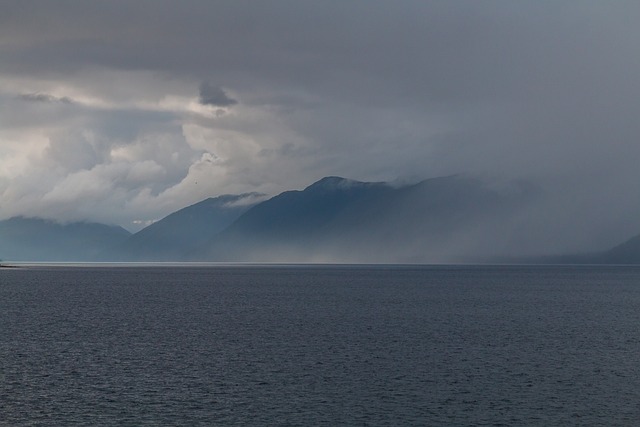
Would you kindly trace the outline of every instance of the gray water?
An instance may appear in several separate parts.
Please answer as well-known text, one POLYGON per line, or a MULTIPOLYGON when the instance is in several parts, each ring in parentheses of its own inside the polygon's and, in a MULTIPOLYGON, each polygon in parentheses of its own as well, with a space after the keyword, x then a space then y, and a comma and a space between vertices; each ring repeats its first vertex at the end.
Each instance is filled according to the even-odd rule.
POLYGON ((221 267, 37 267, 0 270, 0 425, 557 425, 637 425, 640 420, 640 268, 627 267, 379 267, 230 266, 221 267))

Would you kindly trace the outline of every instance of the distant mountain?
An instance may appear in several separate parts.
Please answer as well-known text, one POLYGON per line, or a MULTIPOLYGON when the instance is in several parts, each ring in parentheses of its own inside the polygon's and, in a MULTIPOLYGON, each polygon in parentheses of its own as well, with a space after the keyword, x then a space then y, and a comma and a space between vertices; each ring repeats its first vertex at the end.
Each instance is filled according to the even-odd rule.
POLYGON ((107 248, 114 246, 126 240, 131 234, 121 227, 94 223, 76 222, 64 224, 37 218, 14 217, 0 222, 0 258, 9 261, 92 261, 107 248))
POLYGON ((398 186, 382 182, 361 182, 338 177, 326 177, 302 190, 287 191, 262 202, 264 196, 257 194, 228 195, 207 199, 173 213, 133 235, 121 228, 89 223, 59 224, 38 219, 16 218, 0 222, 0 258, 7 260, 74 261, 220 261, 255 262, 428 263, 480 261, 490 259, 492 255, 509 253, 511 231, 519 226, 518 218, 527 217, 526 211, 533 197, 527 188, 495 189, 479 180, 463 176, 449 176, 430 179, 411 185, 398 186))
POLYGON ((500 230, 515 211, 525 205, 525 194, 509 194, 490 189, 478 180, 460 176, 451 176, 426 180, 417 184, 397 187, 384 183, 360 182, 337 177, 324 178, 301 191, 287 191, 248 210, 225 230, 211 240, 198 256, 203 259, 225 261, 358 262, 440 262, 490 249, 499 240, 500 230))
POLYGON ((631 265, 636 264, 640 264, 640 234, 608 250, 597 252, 575 254, 553 255, 534 256, 524 257, 509 257, 495 258, 491 261, 509 264, 618 264, 622 265, 627 264, 631 265))
POLYGON ((243 213, 262 199, 263 195, 256 193, 248 193, 237 195, 225 195, 214 198, 209 198, 175 212, 139 231, 117 246, 102 254, 102 258, 108 260, 137 261, 180 261, 197 247, 208 241, 215 235, 227 227, 243 213))
POLYGON ((616 246, 609 250, 602 253, 595 257, 596 262, 607 264, 640 264, 640 235, 638 235, 621 244, 616 246))
POLYGON ((328 226, 337 220, 347 208, 367 200, 380 198, 384 194, 389 193, 394 190, 385 183, 367 183, 349 180, 337 177, 326 177, 306 188, 302 191, 287 191, 256 206, 240 217, 225 231, 225 235, 231 235, 249 239, 256 242, 265 240, 270 243, 289 242, 295 241, 301 243, 298 239, 302 238, 307 239, 323 234, 328 226))

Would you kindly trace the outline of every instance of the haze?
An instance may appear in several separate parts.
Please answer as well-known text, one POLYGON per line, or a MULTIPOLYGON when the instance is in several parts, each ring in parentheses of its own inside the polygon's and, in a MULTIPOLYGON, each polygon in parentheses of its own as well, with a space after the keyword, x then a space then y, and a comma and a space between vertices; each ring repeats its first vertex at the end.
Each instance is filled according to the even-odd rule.
POLYGON ((554 253, 601 250, 640 232, 640 122, 637 118, 640 100, 640 28, 640 6, 637 2, 567 1, 318 1, 1 1, 0 8, 0 220, 20 215, 67 221, 90 221, 120 225, 133 232, 183 207, 212 196, 253 192, 275 195, 285 190, 303 188, 322 177, 333 175, 364 181, 416 182, 423 179, 460 173, 480 177, 500 190, 523 182, 543 195, 510 230, 513 251, 521 253, 554 253))

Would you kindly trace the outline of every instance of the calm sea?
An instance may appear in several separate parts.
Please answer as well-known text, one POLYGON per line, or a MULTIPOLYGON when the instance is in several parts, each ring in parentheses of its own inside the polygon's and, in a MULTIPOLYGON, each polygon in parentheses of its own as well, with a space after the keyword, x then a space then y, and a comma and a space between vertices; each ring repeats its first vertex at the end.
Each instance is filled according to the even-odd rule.
POLYGON ((640 267, 483 267, 217 266, 94 267, 42 266, 0 270, 0 425, 331 425, 638 425, 640 421, 640 267))

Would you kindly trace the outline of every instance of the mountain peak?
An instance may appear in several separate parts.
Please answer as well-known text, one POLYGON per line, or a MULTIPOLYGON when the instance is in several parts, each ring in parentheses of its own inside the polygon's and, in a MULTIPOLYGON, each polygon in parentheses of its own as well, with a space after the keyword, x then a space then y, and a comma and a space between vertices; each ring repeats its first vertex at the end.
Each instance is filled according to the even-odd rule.
POLYGON ((336 176, 328 176, 321 179, 316 182, 305 188, 305 191, 310 190, 323 190, 328 191, 343 190, 350 189, 354 187, 360 187, 380 183, 367 183, 336 176))

